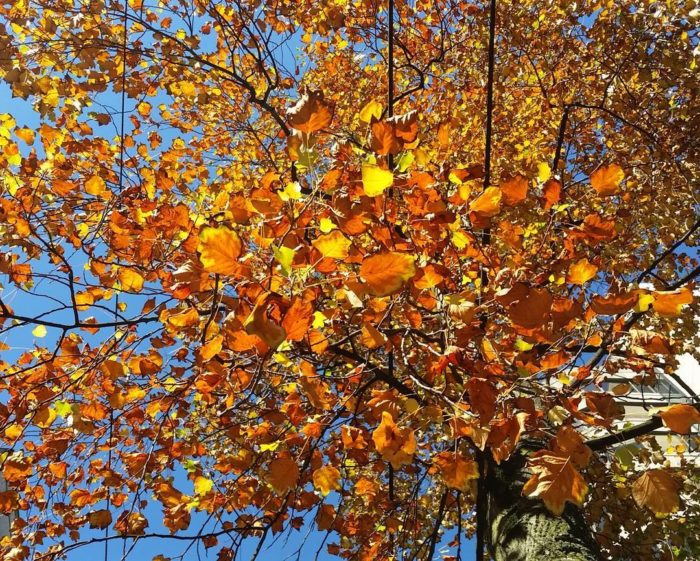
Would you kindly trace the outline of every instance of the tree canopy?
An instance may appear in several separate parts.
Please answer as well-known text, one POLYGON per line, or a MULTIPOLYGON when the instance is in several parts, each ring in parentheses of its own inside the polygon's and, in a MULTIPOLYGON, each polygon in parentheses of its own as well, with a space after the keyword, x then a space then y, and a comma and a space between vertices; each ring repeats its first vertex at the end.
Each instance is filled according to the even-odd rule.
POLYGON ((525 440, 536 442, 523 492, 559 516, 568 503, 582 509, 605 559, 693 559, 700 547, 700 475, 681 444, 674 444, 675 464, 651 432, 662 427, 686 435, 700 419, 696 400, 649 410, 649 419, 624 425, 628 384, 609 383, 623 369, 642 387, 674 374, 681 353, 698 353, 698 307, 693 295, 698 267, 699 194, 698 9, 691 0, 487 0, 196 0, 188 1, 6 0, 0 4, 0 75, 8 98, 33 110, 0 114, 0 439, 2 472, 10 487, 0 494, 0 512, 16 514, 11 535, 1 540, 3 560, 56 559, 89 543, 173 538, 188 556, 201 546, 219 561, 239 560, 242 543, 253 543, 254 558, 280 534, 321 532, 320 555, 361 560, 430 560, 449 541, 448 560, 466 556, 466 539, 483 533, 484 469, 505 462, 525 440))

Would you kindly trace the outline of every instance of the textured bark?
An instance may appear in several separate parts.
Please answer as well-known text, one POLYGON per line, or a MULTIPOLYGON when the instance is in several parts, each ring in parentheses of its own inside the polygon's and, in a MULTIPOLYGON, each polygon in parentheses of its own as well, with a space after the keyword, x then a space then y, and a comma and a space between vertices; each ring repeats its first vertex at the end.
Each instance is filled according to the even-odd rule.
POLYGON ((541 501, 532 500, 522 496, 522 487, 529 476, 525 467, 527 450, 522 450, 500 465, 490 462, 486 476, 488 530, 488 541, 491 554, 496 561, 600 561, 601 557, 594 539, 580 509, 569 503, 561 517, 551 514, 541 501))

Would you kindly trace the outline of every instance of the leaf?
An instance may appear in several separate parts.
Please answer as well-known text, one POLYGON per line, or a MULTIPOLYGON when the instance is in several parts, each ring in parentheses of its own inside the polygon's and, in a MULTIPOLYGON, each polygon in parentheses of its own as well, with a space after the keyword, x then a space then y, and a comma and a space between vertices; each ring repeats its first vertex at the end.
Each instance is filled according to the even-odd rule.
POLYGON ((324 466, 314 471, 312 476, 314 487, 321 492, 324 497, 328 495, 332 491, 341 489, 340 479, 341 475, 339 470, 332 466, 324 466))
POLYGON ((691 289, 686 287, 675 291, 659 291, 653 293, 653 308, 656 313, 664 317, 674 317, 681 314, 683 306, 693 303, 693 295, 691 289))
POLYGON ((130 292, 139 292, 142 290, 144 282, 144 278, 136 271, 130 268, 120 268, 118 274, 119 281, 123 291, 130 292))
POLYGON ((348 255, 348 251, 351 243, 339 230, 334 230, 333 232, 319 237, 314 240, 312 244, 324 257, 338 259, 345 259, 348 255))
POLYGON ((591 184, 600 196, 610 196, 617 193, 620 183, 624 180, 625 174, 621 167, 615 163, 611 165, 600 167, 590 177, 591 184))
POLYGON ((548 181, 551 177, 552 172, 550 166, 545 162, 540 162, 537 167, 538 171, 537 172, 537 178, 540 183, 544 183, 548 181))
POLYGON ((392 172, 381 168, 374 164, 363 164, 362 169, 362 177, 364 192, 368 197, 375 197, 381 195, 384 191, 384 190, 393 185, 394 176, 392 172))
POLYGON ((200 232, 198 250, 200 254, 200 261, 205 271, 225 275, 233 275, 238 269, 238 259, 240 255, 242 245, 239 237, 234 231, 224 226, 214 228, 212 227, 204 227, 200 232))
POLYGON ((687 404, 675 404, 661 409, 659 414, 665 426, 676 433, 683 434, 689 434, 691 426, 695 424, 700 424, 700 413, 695 406, 687 404))
POLYGON ((679 485, 675 480, 667 471, 659 469, 655 469, 644 472, 635 482, 632 487, 632 495, 638 506, 648 508, 657 515, 663 515, 675 512, 680 508, 679 485))
POLYGON ((223 336, 219 334, 214 337, 209 341, 201 347, 199 348, 198 353, 200 359, 205 362, 210 360, 214 357, 219 354, 222 349, 223 340, 223 336))
POLYGON ((479 472, 477 462, 471 459, 465 458, 460 454, 456 454, 452 452, 443 452, 434 457, 434 462, 437 466, 446 485, 464 492, 468 492, 472 481, 479 478, 479 472))
POLYGON ((287 110, 287 120, 290 126, 302 132, 311 133, 325 128, 329 126, 333 117, 333 105, 325 101, 323 92, 307 89, 296 104, 291 108, 287 110))
POLYGON ((88 520, 90 528, 97 529, 104 529, 108 527, 112 522, 112 516, 110 511, 106 509, 102 509, 88 513, 88 520))
POLYGON ((299 469, 295 461, 290 458, 281 457, 276 459, 271 462, 268 469, 267 480, 276 492, 281 495, 295 487, 299 477, 299 469))
POLYGON ((517 175, 500 185, 500 188, 503 194, 503 199, 506 204, 510 206, 514 206, 522 202, 527 198, 528 186, 528 179, 521 175, 517 175))
POLYGON ((261 295, 258 299, 254 308, 244 324, 244 328, 247 334, 259 336, 271 349, 275 349, 286 339, 286 332, 283 326, 270 317, 269 313, 274 307, 278 307, 278 298, 272 294, 269 293, 261 295))
POLYGON ((398 469, 405 464, 411 463, 416 449, 416 440, 413 431, 407 428, 399 429, 395 423, 391 413, 384 411, 382 414, 382 420, 380 424, 373 433, 372 438, 376 448, 385 461, 389 461, 394 469, 398 469))
POLYGON ((200 495, 205 495, 212 490, 214 485, 213 481, 205 477, 201 476, 197 476, 194 481, 194 490, 195 494, 200 495))
POLYGON ((370 287, 376 296, 387 296, 398 292, 408 280, 415 275, 414 257, 403 253, 390 252, 373 255, 363 260, 360 270, 360 275, 370 287))
POLYGON ((596 266, 589 262, 587 258, 583 258, 570 266, 567 275, 567 282, 570 284, 583 285, 595 277, 598 271, 596 266))
POLYGON ((484 218, 489 218, 497 215, 501 209, 501 202, 503 194, 501 190, 497 187, 487 187, 481 195, 471 202, 469 209, 484 218))
POLYGON ((32 330, 32 334, 37 338, 42 338, 46 336, 47 334, 47 330, 45 326, 43 325, 38 325, 32 330))
POLYGON ((545 210, 549 210, 551 208, 560 201, 561 195, 561 191, 562 187, 560 182, 556 180, 549 180, 544 184, 543 189, 543 198, 545 202, 544 207, 545 210))
POLYGON ((591 301, 591 309, 596 313, 602 315, 616 315, 625 313, 634 307, 639 299, 638 293, 632 292, 626 293, 611 293, 605 296, 594 296, 591 301))
POLYGON ((383 109, 382 104, 374 100, 370 100, 361 110, 359 114, 359 117, 362 122, 369 123, 374 119, 380 119, 383 109))
POLYGON ((580 474, 574 467, 574 463, 569 454, 562 452, 553 452, 542 450, 535 453, 529 465, 533 474, 523 487, 523 495, 530 497, 538 497, 542 499, 549 510, 558 516, 562 514, 567 501, 581 507, 589 488, 580 474))

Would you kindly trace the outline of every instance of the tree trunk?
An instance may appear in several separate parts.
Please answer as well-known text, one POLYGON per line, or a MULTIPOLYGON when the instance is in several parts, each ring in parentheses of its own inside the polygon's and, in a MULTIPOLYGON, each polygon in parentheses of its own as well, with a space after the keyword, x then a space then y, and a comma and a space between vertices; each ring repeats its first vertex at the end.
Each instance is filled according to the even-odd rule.
POLYGON ((496 561, 600 561, 601 557, 596 543, 580 509, 568 503, 561 517, 551 514, 541 501, 529 499, 522 495, 522 487, 529 477, 525 465, 528 451, 524 446, 499 466, 489 461, 485 481, 487 495, 488 541, 491 554, 496 561))

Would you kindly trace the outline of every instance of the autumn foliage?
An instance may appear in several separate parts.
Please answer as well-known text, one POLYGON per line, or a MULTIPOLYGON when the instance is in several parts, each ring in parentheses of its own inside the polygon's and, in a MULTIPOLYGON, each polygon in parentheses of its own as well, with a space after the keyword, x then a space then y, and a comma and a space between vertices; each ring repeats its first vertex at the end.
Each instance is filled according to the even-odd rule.
POLYGON ((359 0, 141 2, 22 0, 0 2, 0 95, 12 101, 10 112, 0 114, 0 374, 0 465, 9 490, 0 492, 0 512, 16 514, 11 535, 2 539, 0 559, 55 559, 95 540, 109 544, 178 538, 229 561, 249 542, 256 557, 279 534, 324 533, 312 546, 347 560, 431 559, 441 543, 447 559, 456 559, 476 534, 485 465, 506 462, 525 440, 538 443, 523 492, 559 516, 569 503, 584 509, 604 558, 694 559, 700 533, 698 473, 687 453, 700 417, 697 400, 648 405, 641 429, 625 415, 631 385, 610 383, 623 370, 642 389, 675 372, 681 353, 697 352, 698 112, 698 10, 689 2, 509 1, 395 0, 391 66, 388 60, 388 4, 359 0), (670 451, 650 432, 665 428, 676 436, 670 451))

